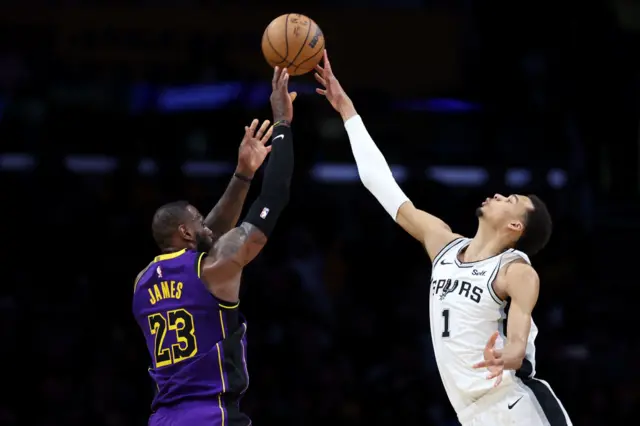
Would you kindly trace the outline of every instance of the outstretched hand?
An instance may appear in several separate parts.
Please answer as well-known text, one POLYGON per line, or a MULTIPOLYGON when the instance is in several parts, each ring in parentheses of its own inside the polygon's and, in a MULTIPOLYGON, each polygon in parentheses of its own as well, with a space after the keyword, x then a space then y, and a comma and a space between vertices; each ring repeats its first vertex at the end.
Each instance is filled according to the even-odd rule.
POLYGON ((254 119, 250 126, 245 126, 245 133, 239 148, 237 172, 250 178, 263 163, 266 157, 271 150, 271 146, 267 146, 273 131, 273 126, 270 126, 270 121, 266 119, 258 129, 259 119, 254 119))
POLYGON ((323 54, 323 64, 315 66, 316 72, 314 75, 315 78, 322 87, 315 90, 320 95, 325 96, 335 110, 341 112, 351 101, 335 76, 332 69, 326 49, 323 54))
POLYGON ((289 93, 288 90, 289 75, 286 68, 280 68, 276 66, 274 69, 274 73, 272 81, 272 92, 270 99, 272 109, 274 117, 274 122, 284 121, 291 122, 293 117, 293 102, 297 96, 296 92, 289 93))
POLYGON ((484 360, 473 365, 474 369, 483 368, 487 368, 489 372, 487 380, 497 379, 494 385, 496 388, 502 381, 502 376, 504 369, 504 360, 502 357, 502 351, 495 348, 496 341, 499 335, 499 331, 495 331, 491 336, 488 341, 483 352, 484 360))

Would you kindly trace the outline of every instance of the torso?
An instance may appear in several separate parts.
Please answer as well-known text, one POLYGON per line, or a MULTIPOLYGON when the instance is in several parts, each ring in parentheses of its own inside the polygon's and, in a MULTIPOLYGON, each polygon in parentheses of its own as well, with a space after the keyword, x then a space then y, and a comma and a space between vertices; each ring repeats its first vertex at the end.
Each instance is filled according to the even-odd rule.
MULTIPOLYGON (((494 381, 486 380, 487 371, 483 369, 473 369, 472 365, 480 361, 487 341, 494 331, 499 330, 503 340, 505 336, 508 302, 501 299, 504 294, 498 286, 498 294, 494 288, 506 266, 514 262, 530 262, 524 253, 511 249, 490 258, 474 262, 462 262, 461 252, 472 240, 464 238, 458 238, 447 245, 434 259, 431 281, 430 304, 430 322, 434 351, 440 374, 448 396, 455 410, 459 412, 487 393, 493 390, 494 381)), ((512 383, 516 374, 534 375, 535 351, 534 340, 537 334, 537 327, 532 323, 525 363, 520 373, 504 372, 502 386, 507 386, 512 383)))
POLYGON ((246 365, 245 342, 246 324, 238 310, 238 306, 229 306, 220 302, 208 292, 200 278, 200 267, 205 254, 187 250, 183 250, 175 253, 158 256, 141 274, 135 285, 133 301, 133 312, 137 322, 143 332, 152 361, 149 372, 157 387, 157 394, 152 405, 152 410, 197 401, 209 404, 220 405, 220 410, 225 411, 223 403, 239 399, 248 386, 248 375, 246 365))

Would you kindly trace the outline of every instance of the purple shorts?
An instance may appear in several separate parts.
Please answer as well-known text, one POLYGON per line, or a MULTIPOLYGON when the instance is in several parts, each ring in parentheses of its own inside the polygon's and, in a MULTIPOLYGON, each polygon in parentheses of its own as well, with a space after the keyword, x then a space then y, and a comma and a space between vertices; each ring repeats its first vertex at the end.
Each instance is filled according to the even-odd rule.
POLYGON ((249 418, 240 412, 236 404, 229 404, 229 407, 221 407, 217 404, 198 402, 189 402, 170 407, 162 407, 152 414, 148 423, 149 426, 250 426, 251 422, 249 418))

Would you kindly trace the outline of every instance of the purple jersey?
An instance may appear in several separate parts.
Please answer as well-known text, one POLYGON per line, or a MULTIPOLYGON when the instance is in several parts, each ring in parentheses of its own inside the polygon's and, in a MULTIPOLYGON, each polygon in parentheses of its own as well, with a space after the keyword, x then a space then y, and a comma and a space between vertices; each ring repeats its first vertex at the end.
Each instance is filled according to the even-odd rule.
POLYGON ((228 305, 216 299, 206 288, 200 278, 200 265, 206 254, 188 250, 182 250, 178 252, 158 256, 148 265, 135 285, 133 303, 133 313, 144 335, 152 361, 149 372, 157 387, 157 393, 152 404, 152 411, 167 410, 173 412, 189 405, 191 413, 199 411, 215 417, 201 420, 224 425, 246 425, 251 422, 238 411, 238 401, 248 386, 249 381, 246 363, 246 323, 238 310, 238 305, 228 305))

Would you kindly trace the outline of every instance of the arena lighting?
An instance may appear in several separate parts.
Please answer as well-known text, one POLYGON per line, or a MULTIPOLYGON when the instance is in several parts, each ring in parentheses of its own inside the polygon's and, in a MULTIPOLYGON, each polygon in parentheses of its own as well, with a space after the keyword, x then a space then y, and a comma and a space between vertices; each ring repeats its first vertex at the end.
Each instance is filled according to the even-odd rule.
MULTIPOLYGON (((435 181, 447 186, 456 187, 479 187, 487 183, 490 173, 482 167, 460 166, 432 166, 425 170, 423 178, 435 181)), ((114 173, 120 165, 120 161, 114 157, 98 155, 71 155, 64 158, 64 164, 67 170, 73 173, 85 175, 102 175, 114 173)), ((359 181, 358 172, 355 164, 347 163, 318 163, 311 169, 310 174, 315 181, 330 184, 354 183, 359 181)), ((187 161, 182 166, 182 172, 187 176, 196 178, 207 177, 222 177, 229 176, 234 169, 234 164, 226 162, 200 161, 187 161)), ((0 172, 29 172, 34 170, 38 163, 37 159, 32 155, 24 153, 13 153, 11 154, 0 154, 0 172)), ((513 168, 507 170, 504 177, 506 185, 513 188, 520 188, 530 183, 532 179, 532 174, 530 170, 522 168, 513 168)), ((547 182, 550 187, 557 189, 563 188, 567 182, 567 175, 565 171, 560 169, 549 169, 547 175, 547 182)), ((138 173, 143 176, 154 176, 158 171, 158 166, 155 161, 149 158, 143 158, 138 165, 138 173)), ((401 183, 411 179, 409 168, 402 165, 391 165, 392 172, 396 180, 401 183)))
MULTIPOLYGON (((203 84, 184 86, 155 87, 148 84, 139 84, 131 87, 129 102, 130 111, 134 113, 140 112, 148 108, 167 113, 203 110, 211 110, 223 108, 234 102, 239 102, 250 108, 258 108, 267 106, 271 89, 270 83, 266 82, 253 83, 247 82, 230 81, 211 84, 203 84)), ((399 110, 433 112, 453 114, 469 113, 483 109, 481 105, 460 99, 438 98, 422 99, 407 100, 394 103, 393 107, 399 110)), ((291 82, 290 89, 301 94, 311 95, 315 93, 315 85, 301 82, 291 82)))

